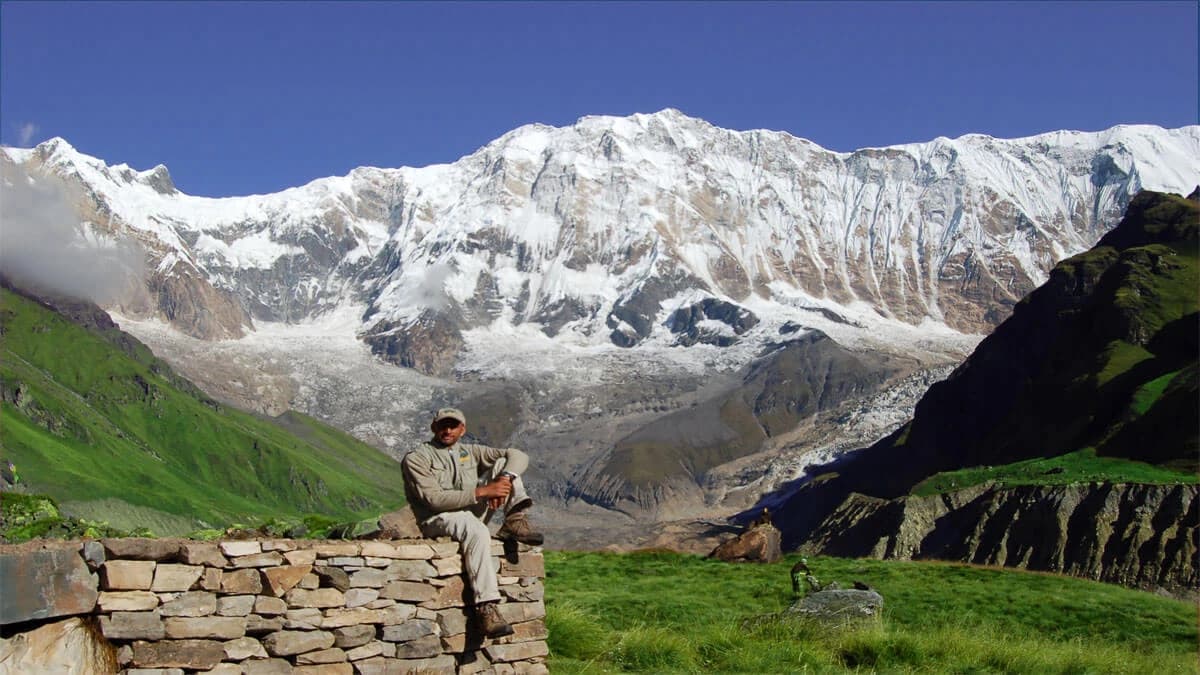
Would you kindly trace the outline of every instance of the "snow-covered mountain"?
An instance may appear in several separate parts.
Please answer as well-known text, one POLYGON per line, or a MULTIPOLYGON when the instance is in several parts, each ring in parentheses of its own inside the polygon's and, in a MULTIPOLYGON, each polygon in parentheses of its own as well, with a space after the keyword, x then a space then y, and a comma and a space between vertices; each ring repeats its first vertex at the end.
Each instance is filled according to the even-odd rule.
POLYGON ((842 315, 863 309, 913 325, 931 321, 965 333, 984 333, 1005 316, 1009 305, 1043 280, 1053 263, 1090 245, 1113 224, 1131 195, 1142 188, 1188 193, 1200 176, 1200 126, 1171 130, 1125 125, 1097 133, 1057 132, 1013 141, 974 136, 838 154, 781 132, 723 130, 673 110, 624 118, 588 117, 569 127, 523 126, 453 164, 401 169, 364 168, 272 195, 216 199, 187 196, 175 190, 165 167, 139 172, 80 154, 59 138, 27 151, 4 149, 9 158, 33 171, 48 171, 79 183, 92 202, 99 228, 136 233, 150 251, 152 276, 203 281, 232 302, 211 312, 212 322, 176 320, 177 327, 203 337, 239 336, 259 320, 298 323, 349 302, 365 308, 357 333, 388 357, 427 372, 449 374, 468 332, 518 325, 579 344, 728 343, 769 316, 774 329, 788 320, 804 320, 806 308, 842 315), (436 336, 437 349, 416 344, 436 336))
MULTIPOLYGON (((147 256, 140 285, 110 307, 127 319, 160 320, 192 338, 252 341, 254 335, 336 334, 339 340, 357 339, 378 357, 437 379, 405 374, 406 383, 422 382, 413 411, 467 381, 491 382, 526 413, 507 427, 507 439, 548 414, 571 429, 625 404, 641 425, 701 397, 714 369, 730 373, 775 347, 818 329, 852 351, 875 350, 913 358, 915 366, 941 365, 962 355, 1061 259, 1089 247, 1116 222, 1133 194, 1144 188, 1187 194, 1200 182, 1200 127, 1121 126, 1097 133, 1062 131, 1009 141, 978 135, 838 154, 782 132, 725 130, 673 110, 622 118, 586 117, 569 127, 522 126, 452 164, 392 169, 366 167, 275 194, 213 199, 178 192, 164 166, 141 172, 84 155, 59 138, 27 150, 4 148, 0 163, 35 176, 57 175, 74 191, 80 232, 90 237, 133 237, 147 256), (578 394, 587 387, 628 387, 631 378, 658 391, 636 399, 578 394), (503 389, 517 381, 522 394, 503 389)), ((400 423, 390 432, 362 433, 364 411, 342 412, 336 401, 303 397, 307 384, 292 386, 283 403, 321 412, 373 441, 389 440, 420 424, 400 423)), ((614 442, 611 430, 578 453, 569 466, 595 478, 614 442)), ((179 336, 147 325, 140 337, 163 345, 179 336)))

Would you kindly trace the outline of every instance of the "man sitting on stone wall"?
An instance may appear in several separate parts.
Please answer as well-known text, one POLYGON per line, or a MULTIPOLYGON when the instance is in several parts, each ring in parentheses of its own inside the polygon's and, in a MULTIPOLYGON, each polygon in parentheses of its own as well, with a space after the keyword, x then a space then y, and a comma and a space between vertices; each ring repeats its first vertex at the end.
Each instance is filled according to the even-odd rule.
POLYGON ((411 450, 402 460, 406 496, 423 535, 429 537, 448 536, 459 542, 478 617, 486 635, 493 638, 511 634, 513 630, 500 614, 497 571, 492 564, 490 534, 487 523, 493 511, 505 508, 505 521, 495 537, 540 546, 544 537, 530 527, 526 512, 533 502, 526 493, 520 475, 528 467, 528 456, 521 450, 458 442, 466 431, 466 416, 454 407, 437 410, 431 424, 432 438, 411 450))

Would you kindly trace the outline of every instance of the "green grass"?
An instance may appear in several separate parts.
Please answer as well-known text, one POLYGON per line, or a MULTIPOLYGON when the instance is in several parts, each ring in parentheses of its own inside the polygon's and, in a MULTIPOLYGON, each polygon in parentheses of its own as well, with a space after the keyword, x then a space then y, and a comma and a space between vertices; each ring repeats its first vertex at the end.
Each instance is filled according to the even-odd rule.
POLYGON ((999 466, 977 467, 939 473, 924 480, 911 490, 913 495, 926 496, 945 493, 985 483, 994 483, 998 488, 1029 485, 1065 485, 1093 482, 1167 484, 1200 484, 1200 477, 1193 472, 1181 471, 1123 458, 1098 456, 1093 448, 1086 448, 1075 452, 1049 458, 1032 459, 999 466))
POLYGON ((942 563, 809 558, 809 564, 822 582, 837 581, 845 587, 860 579, 886 598, 881 622, 848 629, 827 629, 780 614, 793 602, 789 571, 797 556, 769 565, 731 564, 681 554, 546 552, 546 591, 552 673, 646 672, 665 673, 724 672, 763 673, 814 672, 1196 673, 1196 605, 1124 588, 1061 576, 942 563))
POLYGON ((1131 411, 1138 416, 1144 415, 1162 396, 1173 380, 1184 371, 1181 369, 1164 375, 1148 382, 1135 391, 1131 405, 1131 411))
POLYGON ((119 349, 112 336, 87 330, 23 297, 1 290, 3 330, 0 341, 0 460, 15 462, 27 491, 48 495, 78 516, 133 525, 139 514, 151 516, 156 524, 169 529, 155 534, 184 534, 197 528, 319 513, 344 521, 376 515, 404 504, 400 465, 378 450, 313 419, 291 412, 276 422, 221 405, 202 394, 139 344, 119 349))

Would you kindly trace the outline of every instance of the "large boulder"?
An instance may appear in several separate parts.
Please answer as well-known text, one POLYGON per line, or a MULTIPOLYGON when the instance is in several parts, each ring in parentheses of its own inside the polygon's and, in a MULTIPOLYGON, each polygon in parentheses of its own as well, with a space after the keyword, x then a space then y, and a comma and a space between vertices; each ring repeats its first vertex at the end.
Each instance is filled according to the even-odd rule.
POLYGON ((755 562, 772 563, 778 561, 782 557, 781 548, 781 532, 770 523, 761 523, 752 527, 740 535, 717 546, 708 556, 727 562, 755 562))
POLYGON ((15 635, 7 639, 0 639, 0 672, 13 673, 55 673, 61 675, 92 675, 100 673, 117 673, 118 667, 114 649, 93 629, 89 628, 83 619, 75 617, 42 626, 33 630, 15 635))
POLYGON ((809 618, 824 624, 836 626, 846 626, 865 621, 879 621, 883 606, 883 597, 875 590, 837 589, 819 591, 798 600, 787 610, 787 615, 809 618))

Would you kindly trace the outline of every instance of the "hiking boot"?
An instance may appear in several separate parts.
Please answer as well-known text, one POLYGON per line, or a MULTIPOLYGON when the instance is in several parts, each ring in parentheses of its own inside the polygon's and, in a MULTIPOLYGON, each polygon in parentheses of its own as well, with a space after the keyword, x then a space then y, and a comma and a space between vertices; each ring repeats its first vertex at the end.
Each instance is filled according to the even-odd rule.
POLYGON ((498 610, 499 604, 498 600, 479 604, 476 609, 481 627, 486 636, 490 638, 497 638, 513 634, 514 630, 504 619, 498 610))
POLYGON ((523 509, 515 512, 511 511, 507 514, 503 525, 496 533, 496 538, 503 540, 514 540, 521 543, 533 546, 543 545, 544 538, 543 534, 533 530, 523 509))

